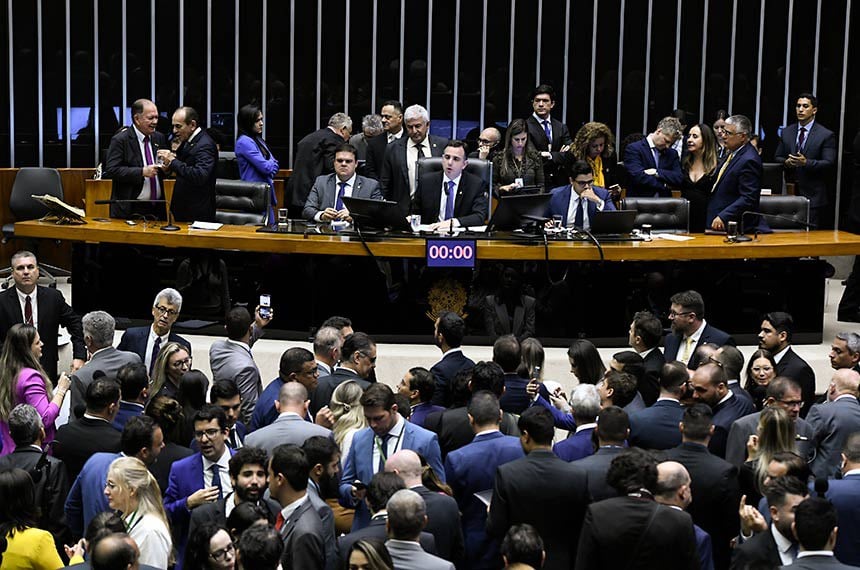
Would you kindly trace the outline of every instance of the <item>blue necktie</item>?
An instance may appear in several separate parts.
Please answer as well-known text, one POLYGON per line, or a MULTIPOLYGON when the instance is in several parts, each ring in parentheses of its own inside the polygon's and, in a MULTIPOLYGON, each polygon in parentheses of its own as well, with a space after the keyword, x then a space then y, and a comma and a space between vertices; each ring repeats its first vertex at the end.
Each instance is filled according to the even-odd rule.
POLYGON ((552 133, 549 121, 547 120, 543 120, 542 122, 547 139, 551 146, 552 140, 552 133))
POLYGON ((337 211, 341 211, 344 207, 342 199, 344 195, 347 184, 346 182, 339 182, 339 189, 336 201, 335 208, 337 211))
POLYGON ((445 213, 445 217, 443 221, 453 218, 454 212, 455 194, 454 190, 455 182, 449 180, 448 183, 447 196, 447 200, 445 213))
POLYGON ((584 220, 583 205, 584 199, 580 197, 577 204, 574 222, 574 226, 576 227, 585 229, 583 224, 584 220))
POLYGON ((659 161, 660 151, 655 147, 652 148, 655 164, 655 168, 659 168, 659 161))
POLYGON ((223 499, 223 490, 219 473, 220 467, 218 464, 214 464, 209 468, 212 472, 212 485, 218 489, 218 500, 223 499))

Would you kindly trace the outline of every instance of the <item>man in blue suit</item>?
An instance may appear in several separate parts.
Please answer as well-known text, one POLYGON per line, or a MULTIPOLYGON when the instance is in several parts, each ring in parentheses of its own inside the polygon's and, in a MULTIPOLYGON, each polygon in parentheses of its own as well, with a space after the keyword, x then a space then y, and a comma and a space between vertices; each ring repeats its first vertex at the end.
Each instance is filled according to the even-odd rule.
POLYGON ((552 190, 552 194, 546 214, 548 218, 558 215, 562 217, 562 226, 569 228, 574 227, 589 230, 593 217, 597 211, 616 210, 607 190, 593 185, 594 178, 590 165, 584 161, 576 161, 568 168, 569 185, 558 187, 552 190))
POLYGON ((830 479, 826 497, 835 506, 838 513, 840 531, 837 536, 834 553, 841 562, 853 566, 860 566, 860 433, 855 433, 848 437, 842 450, 842 479, 830 479))
POLYGON ((169 342, 176 342, 186 347, 190 356, 191 352, 191 345, 189 341, 172 331, 172 327, 178 318, 182 304, 182 295, 173 288, 165 288, 157 294, 152 307, 153 322, 151 326, 145 327, 131 327, 124 332, 117 349, 137 353, 148 370, 150 376, 160 348, 169 342))
POLYGON ((672 147, 676 140, 682 136, 682 129, 679 120, 674 117, 665 117, 658 123, 657 128, 643 139, 627 146, 623 158, 624 166, 628 174, 627 197, 671 197, 671 188, 680 188, 682 181, 682 173, 678 154, 672 147))
MULTIPOLYGON (((566 461, 571 462, 590 456, 594 453, 593 433, 597 425, 596 419, 601 407, 601 400, 599 392, 596 386, 591 384, 580 384, 574 390, 570 400, 573 418, 575 422, 570 436, 554 445, 553 452, 560 458, 566 461)), ((563 414, 541 396, 538 396, 536 403, 545 407, 553 413, 555 419, 563 414)), ((558 420, 555 427, 560 427, 558 420)))
POLYGON ((728 387, 726 375, 723 369, 715 363, 706 363, 697 368, 690 380, 690 386, 694 402, 707 404, 713 411, 713 419, 714 431, 708 445, 709 451, 720 458, 725 458, 729 430, 737 419, 755 412, 755 409, 751 402, 734 395, 728 387))
POLYGON ((398 392, 409 399, 411 408, 410 422, 424 428, 424 422, 428 414, 445 411, 444 407, 435 405, 431 402, 436 388, 435 379, 430 371, 422 367, 413 367, 406 372, 398 385, 398 392))
POLYGON ((461 521, 465 545, 464 567, 478 570, 500 567, 499 541, 488 536, 486 532, 487 508, 474 494, 492 489, 497 467, 525 456, 518 438, 504 435, 499 431, 500 419, 500 409, 498 398, 489 391, 482 391, 473 395, 468 407, 469 420, 476 434, 473 442, 448 454, 445 460, 446 479, 453 491, 461 512, 461 521))
POLYGON ((382 200, 383 196, 379 184, 376 180, 362 176, 356 174, 357 162, 356 156, 357 152, 353 145, 344 143, 336 148, 334 158, 334 173, 317 177, 307 197, 302 214, 305 219, 318 222, 329 222, 333 220, 352 220, 342 200, 344 196, 349 197, 382 200))
POLYGON ((368 525, 370 516, 364 500, 365 488, 375 473, 383 471, 386 459, 401 449, 411 449, 423 457, 440 478, 444 481, 445 475, 441 460, 441 454, 436 435, 418 426, 408 422, 398 413, 393 390, 383 383, 373 383, 364 392, 361 401, 369 426, 356 433, 344 464, 339 492, 341 506, 356 509, 352 530, 358 530, 368 525), (357 488, 356 481, 364 484, 357 488))
POLYGON ((461 345, 466 329, 464 320, 456 313, 449 311, 443 311, 436 320, 434 330, 434 342, 443 354, 442 358, 431 367, 430 371, 433 375, 436 383, 436 389, 431 400, 431 404, 447 407, 452 404, 452 384, 455 377, 461 370, 474 367, 475 363, 462 353, 461 345))
POLYGON ((671 303, 669 316, 672 332, 666 336, 664 355, 666 361, 677 360, 687 365, 687 369, 694 370, 700 365, 700 357, 697 350, 702 344, 709 343, 719 346, 728 345, 735 345, 734 339, 727 333, 708 324, 705 320, 705 310, 703 298, 697 291, 690 290, 677 293, 670 298, 671 303))
POLYGON ((742 214, 747 211, 754 211, 758 209, 761 192, 762 162, 756 150, 749 142, 752 131, 750 120, 745 115, 733 115, 726 120, 726 125, 720 135, 729 154, 718 171, 708 204, 706 218, 706 228, 718 231, 726 231, 728 222, 734 221, 748 229, 753 228, 757 223, 755 217, 741 219, 742 214))
POLYGON ((682 389, 689 378, 688 370, 681 363, 675 361, 664 364, 661 372, 660 381, 660 393, 659 397, 653 406, 632 414, 630 418, 630 432, 629 443, 634 446, 654 450, 664 450, 673 448, 681 443, 681 435, 678 425, 682 421, 684 411, 679 401, 682 389))

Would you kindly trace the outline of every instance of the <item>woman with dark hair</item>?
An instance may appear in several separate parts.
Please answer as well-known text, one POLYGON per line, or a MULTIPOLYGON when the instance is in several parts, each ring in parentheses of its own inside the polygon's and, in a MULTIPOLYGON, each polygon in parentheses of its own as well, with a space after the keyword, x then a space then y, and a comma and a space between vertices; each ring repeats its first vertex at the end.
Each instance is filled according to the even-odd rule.
POLYGON ((767 386, 776 376, 776 362, 771 352, 765 349, 757 349, 750 357, 746 369, 746 376, 744 388, 751 396, 755 407, 757 411, 762 411, 766 397, 767 386))
POLYGON ((246 105, 240 108, 237 118, 238 136, 235 146, 235 152, 241 179, 245 181, 265 182, 269 184, 271 195, 271 205, 268 220, 271 225, 275 222, 274 209, 277 204, 273 183, 273 179, 279 168, 279 163, 272 154, 262 137, 263 125, 263 117, 259 108, 255 105, 246 105))
POLYGON ((65 566, 57 553, 53 537, 49 532, 36 528, 37 514, 35 504, 35 487, 29 474, 22 469, 15 468, 0 473, 0 567, 14 569, 56 570, 65 566))
POLYGON ((600 355, 593 343, 586 339, 576 339, 572 341, 568 351, 568 356, 572 372, 576 377, 580 383, 597 384, 602 380, 606 370, 605 366, 601 359, 600 355))
POLYGON ((705 228, 707 206, 716 175, 717 159, 717 140, 711 128, 705 124, 697 124, 690 128, 686 144, 688 152, 683 156, 681 163, 683 176, 681 191, 681 196, 689 201, 689 226, 692 232, 703 232, 705 228))
POLYGON ((179 389, 177 393, 177 400, 183 407, 184 422, 178 428, 178 443, 182 445, 190 445, 193 439, 193 417, 206 403, 206 396, 208 389, 209 381, 205 374, 199 370, 190 370, 182 375, 179 384, 179 389))
POLYGON ((727 111, 723 109, 719 109, 716 114, 715 120, 713 124, 713 131, 716 138, 717 146, 717 155, 719 161, 727 156, 726 148, 723 143, 722 135, 727 119, 729 115, 727 111))
POLYGON ((273 524, 275 521, 271 516, 269 511, 264 507, 250 501, 245 501, 236 506, 227 518, 227 526, 234 541, 238 542, 242 534, 252 525, 259 523, 273 524))
POLYGON ((348 570, 393 570, 394 566, 391 557, 382 541, 371 539, 357 540, 351 547, 348 556, 345 568, 348 570))
POLYGON ((190 441, 178 443, 178 426, 184 423, 184 417, 182 406, 175 400, 166 396, 158 396, 150 401, 145 412, 150 417, 161 427, 164 437, 164 447, 159 455, 159 459, 151 466, 151 470, 157 481, 162 492, 167 490, 171 465, 176 461, 192 454, 192 450, 188 446, 190 441))
POLYGON ((7 421, 12 410, 17 404, 30 404, 37 410, 42 419, 45 430, 44 444, 52 443, 55 433, 55 422, 70 384, 69 378, 63 372, 58 381, 56 392, 52 392, 52 386, 39 361, 42 353, 42 342, 36 327, 26 324, 15 324, 8 330, 0 357, 0 439, 2 443, 1 455, 12 453, 15 448, 7 421))
POLYGON ((534 148, 529 138, 526 122, 521 119, 515 119, 508 127, 505 137, 505 145, 502 151, 496 154, 493 160, 494 192, 500 195, 516 193, 521 187, 536 186, 540 187, 540 192, 544 192, 544 179, 543 164, 540 155, 534 148))
POLYGON ((196 528, 189 538, 186 548, 183 568, 187 570, 232 570, 235 566, 236 553, 233 539, 225 527, 214 523, 206 523, 196 528))

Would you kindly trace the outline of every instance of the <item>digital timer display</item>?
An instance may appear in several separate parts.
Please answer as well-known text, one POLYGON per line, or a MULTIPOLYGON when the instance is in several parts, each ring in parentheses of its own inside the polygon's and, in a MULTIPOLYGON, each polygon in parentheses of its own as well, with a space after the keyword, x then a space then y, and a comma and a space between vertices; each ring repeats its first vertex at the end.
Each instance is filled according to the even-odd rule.
POLYGON ((428 267, 453 267, 474 268, 476 252, 475 240, 447 239, 428 239, 426 242, 426 262, 428 267))

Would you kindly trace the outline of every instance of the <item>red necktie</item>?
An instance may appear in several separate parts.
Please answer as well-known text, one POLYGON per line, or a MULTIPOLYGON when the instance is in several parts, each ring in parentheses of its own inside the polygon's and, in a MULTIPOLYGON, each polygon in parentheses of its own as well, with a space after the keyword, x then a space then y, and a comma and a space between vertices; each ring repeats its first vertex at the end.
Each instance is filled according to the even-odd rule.
POLYGON ((285 522, 284 515, 280 512, 279 512, 276 518, 275 526, 275 530, 279 532, 283 526, 285 522))
POLYGON ((33 325, 33 320, 32 309, 31 298, 28 294, 25 298, 24 319, 26 324, 33 325))

